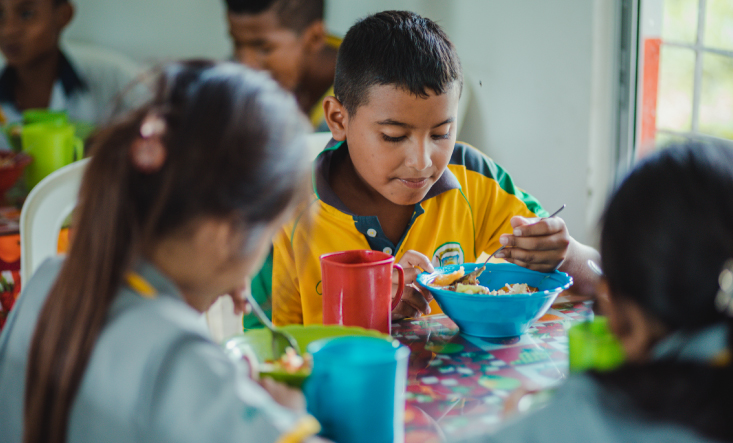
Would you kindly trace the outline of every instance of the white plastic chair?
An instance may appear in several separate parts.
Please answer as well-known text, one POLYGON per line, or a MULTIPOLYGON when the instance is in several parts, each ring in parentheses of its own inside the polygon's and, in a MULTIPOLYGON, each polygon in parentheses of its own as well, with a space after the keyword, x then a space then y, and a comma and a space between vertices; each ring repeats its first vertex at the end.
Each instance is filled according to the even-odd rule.
POLYGON ((21 284, 27 283, 35 270, 44 260, 57 254, 58 238, 62 225, 77 203, 77 197, 81 181, 88 159, 83 159, 59 169, 50 174, 34 187, 25 201, 21 211, 20 222, 21 257, 21 284))
POLYGON ((329 132, 318 132, 306 135, 307 140, 308 160, 311 161, 315 159, 323 150, 332 137, 332 134, 329 132))

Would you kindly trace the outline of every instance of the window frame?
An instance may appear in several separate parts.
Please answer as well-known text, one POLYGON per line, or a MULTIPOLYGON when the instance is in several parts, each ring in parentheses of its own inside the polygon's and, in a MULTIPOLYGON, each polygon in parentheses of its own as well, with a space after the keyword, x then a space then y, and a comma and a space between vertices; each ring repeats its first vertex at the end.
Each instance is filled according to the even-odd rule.
POLYGON ((707 0, 698 0, 698 15, 696 40, 693 44, 671 40, 662 39, 661 46, 666 46, 694 50, 695 62, 693 82, 693 92, 691 126, 691 131, 678 131, 667 129, 662 129, 656 128, 656 132, 659 133, 695 139, 722 141, 731 143, 731 140, 718 137, 699 132, 699 119, 703 69, 703 54, 708 53, 724 56, 733 59, 733 50, 726 50, 704 45, 704 39, 706 26, 707 0))
POLYGON ((721 142, 733 145, 733 140, 723 138, 700 132, 699 128, 704 54, 708 53, 733 58, 733 50, 727 50, 705 45, 704 41, 706 25, 707 0, 697 0, 698 15, 695 43, 689 43, 661 38, 663 11, 665 0, 621 0, 635 3, 638 11, 638 18, 636 39, 637 53, 636 116, 632 159, 638 159, 655 150, 657 134, 662 134, 696 140, 721 142), (689 131, 681 131, 658 127, 656 123, 656 114, 659 74, 659 65, 661 50, 664 46, 693 50, 694 54, 693 90, 691 124, 689 131))

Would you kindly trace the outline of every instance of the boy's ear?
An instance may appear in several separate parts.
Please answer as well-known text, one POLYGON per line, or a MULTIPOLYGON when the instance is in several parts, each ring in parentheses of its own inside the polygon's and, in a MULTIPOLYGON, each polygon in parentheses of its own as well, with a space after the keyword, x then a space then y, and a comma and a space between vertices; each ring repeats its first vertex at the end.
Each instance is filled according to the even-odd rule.
POLYGON ((320 50, 326 42, 326 32, 325 25, 323 20, 316 20, 307 27, 303 32, 303 36, 304 48, 306 52, 314 53, 320 50))
POLYGON ((329 96, 324 99, 323 104, 325 119, 334 139, 338 141, 342 141, 346 139, 346 133, 348 125, 348 114, 344 106, 333 96, 329 96))
POLYGON ((64 2, 56 6, 56 21, 57 27, 59 31, 64 29, 70 23, 73 18, 75 10, 71 2, 64 2))

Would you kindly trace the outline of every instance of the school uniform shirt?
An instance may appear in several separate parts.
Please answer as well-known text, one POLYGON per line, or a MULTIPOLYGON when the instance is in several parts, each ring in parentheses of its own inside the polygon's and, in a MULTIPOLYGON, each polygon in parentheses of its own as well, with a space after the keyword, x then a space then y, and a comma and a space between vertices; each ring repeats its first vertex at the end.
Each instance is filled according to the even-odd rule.
MULTIPOLYGON (((394 256, 397 263, 407 250, 416 250, 430 258, 434 266, 475 262, 482 252, 499 249, 499 235, 513 232, 509 221, 513 216, 540 217, 548 215, 536 199, 516 186, 510 176, 498 165, 471 146, 456 142, 449 165, 421 202, 415 205, 412 217, 401 239, 395 245, 384 233, 376 216, 359 216, 351 213, 330 187, 328 178, 332 163, 342 160, 348 149, 346 142, 332 142, 315 161, 313 174, 314 194, 306 208, 281 229, 274 242, 273 268, 272 273, 273 320, 277 325, 322 323, 321 272, 319 257, 324 254, 343 250, 366 249, 381 251, 394 256)), ((432 313, 441 312, 437 304, 431 302, 432 313)))
MULTIPOLYGON (((247 366, 226 356, 222 349, 211 341, 200 313, 185 303, 175 285, 150 264, 140 263, 136 268, 136 278, 120 289, 112 305, 106 322, 96 342, 71 411, 67 439, 68 443, 89 442, 237 442, 277 442, 286 433, 313 418, 281 407, 257 384, 248 377, 247 366)), ((45 262, 24 289, 0 337, 0 442, 15 443, 22 442, 24 392, 30 344, 40 311, 63 263, 63 259, 55 258, 45 262)))
MULTIPOLYGON (((517 418, 492 435, 469 438, 462 443, 580 443, 592 442, 601 443, 660 442, 671 443, 714 443, 712 439, 703 436, 691 428, 665 420, 650 420, 625 394, 606 388, 594 378, 585 374, 573 374, 543 408, 517 418)), ((692 334, 677 332, 662 340, 653 350, 653 360, 667 360, 683 362, 700 362, 706 364, 717 362, 729 355, 726 345, 728 332, 725 324, 718 324, 692 334)))
MULTIPOLYGON (((146 87, 133 83, 142 71, 134 62, 119 54, 92 46, 73 44, 63 50, 59 61, 58 76, 53 86, 48 109, 56 111, 66 111, 71 122, 82 122, 96 126, 105 123, 114 113, 127 111, 144 103, 150 94, 146 87)), ((16 73, 12 67, 4 66, 0 74, 0 105, 8 123, 22 122, 22 112, 16 107, 15 92, 16 73)), ((2 137, 2 147, 7 149, 9 145, 6 139, 2 137)))

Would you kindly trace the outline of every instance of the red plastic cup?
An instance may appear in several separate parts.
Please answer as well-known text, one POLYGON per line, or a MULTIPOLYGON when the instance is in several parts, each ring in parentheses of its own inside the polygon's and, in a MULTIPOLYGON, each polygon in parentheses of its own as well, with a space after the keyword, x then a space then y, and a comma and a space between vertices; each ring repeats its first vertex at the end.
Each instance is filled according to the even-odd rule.
POLYGON ((350 326, 357 326, 377 330, 386 334, 391 334, 391 312, 401 299, 404 286, 404 273, 402 267, 394 262, 394 257, 379 251, 365 250, 352 250, 321 255, 323 323, 350 326), (392 269, 397 269, 399 277, 399 286, 396 296, 392 299, 392 269))

